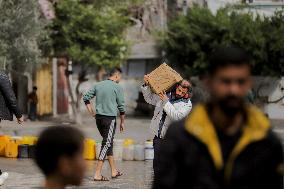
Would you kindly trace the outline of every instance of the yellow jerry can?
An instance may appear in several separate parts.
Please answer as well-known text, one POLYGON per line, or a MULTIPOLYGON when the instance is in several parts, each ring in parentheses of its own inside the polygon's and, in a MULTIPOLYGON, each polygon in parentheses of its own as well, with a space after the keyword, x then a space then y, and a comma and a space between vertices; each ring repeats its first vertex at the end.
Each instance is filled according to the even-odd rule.
POLYGON ((24 145, 35 145, 38 139, 37 137, 31 136, 25 136, 22 138, 22 142, 20 142, 24 145))
POLYGON ((18 154, 18 145, 16 141, 11 139, 6 145, 5 150, 5 157, 12 158, 17 158, 18 154))
POLYGON ((127 139, 125 139, 123 145, 125 147, 127 147, 134 144, 134 140, 129 138, 127 139))
POLYGON ((18 136, 14 136, 10 138, 15 141, 18 145, 21 145, 23 142, 23 137, 18 136))
POLYGON ((96 144, 95 140, 91 139, 85 139, 84 144, 84 159, 89 160, 94 160, 96 156, 96 144))
POLYGON ((5 135, 1 135, 3 136, 0 136, 0 156, 4 156, 5 155, 5 151, 6 145, 9 141, 10 140, 10 136, 5 135))

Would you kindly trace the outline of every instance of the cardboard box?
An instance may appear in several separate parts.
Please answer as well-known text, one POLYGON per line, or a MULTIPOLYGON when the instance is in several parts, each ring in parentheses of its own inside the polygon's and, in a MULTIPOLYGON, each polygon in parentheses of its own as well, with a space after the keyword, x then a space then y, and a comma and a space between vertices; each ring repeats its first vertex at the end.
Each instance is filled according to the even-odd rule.
POLYGON ((166 91, 172 87, 175 84, 183 79, 178 73, 165 63, 164 63, 161 65, 149 74, 149 83, 153 92, 157 94, 161 93, 162 91, 166 91))

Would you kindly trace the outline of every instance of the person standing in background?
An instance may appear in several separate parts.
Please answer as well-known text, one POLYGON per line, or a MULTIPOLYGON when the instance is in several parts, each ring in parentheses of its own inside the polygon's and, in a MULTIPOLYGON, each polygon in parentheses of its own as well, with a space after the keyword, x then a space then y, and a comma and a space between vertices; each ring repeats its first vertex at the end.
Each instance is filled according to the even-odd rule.
POLYGON ((35 121, 37 118, 37 108, 38 100, 37 91, 37 87, 35 86, 34 85, 33 90, 28 96, 29 108, 29 118, 31 121, 35 121))

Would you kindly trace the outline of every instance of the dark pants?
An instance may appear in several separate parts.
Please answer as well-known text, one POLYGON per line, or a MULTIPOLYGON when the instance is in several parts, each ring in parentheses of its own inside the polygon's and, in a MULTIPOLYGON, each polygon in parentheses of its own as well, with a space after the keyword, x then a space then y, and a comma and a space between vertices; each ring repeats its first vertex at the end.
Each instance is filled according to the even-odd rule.
POLYGON ((97 127, 103 139, 102 142, 100 154, 98 159, 101 161, 104 161, 106 156, 112 156, 113 154, 113 141, 116 128, 116 118, 114 117, 102 116, 98 116, 97 115, 96 120, 97 127))
POLYGON ((156 172, 158 168, 159 152, 161 145, 162 139, 157 137, 156 135, 153 140, 154 154, 153 167, 154 171, 154 175, 156 175, 156 172))
POLYGON ((35 121, 37 117, 37 104, 31 102, 30 104, 29 119, 33 121, 35 121))

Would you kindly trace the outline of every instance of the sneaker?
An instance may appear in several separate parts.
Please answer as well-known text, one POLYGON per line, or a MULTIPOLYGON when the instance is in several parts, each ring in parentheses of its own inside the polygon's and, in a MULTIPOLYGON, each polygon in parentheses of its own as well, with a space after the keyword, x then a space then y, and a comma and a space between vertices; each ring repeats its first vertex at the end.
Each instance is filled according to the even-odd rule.
POLYGON ((3 172, 0 176, 0 186, 3 185, 3 184, 8 177, 10 175, 6 172, 3 172))

